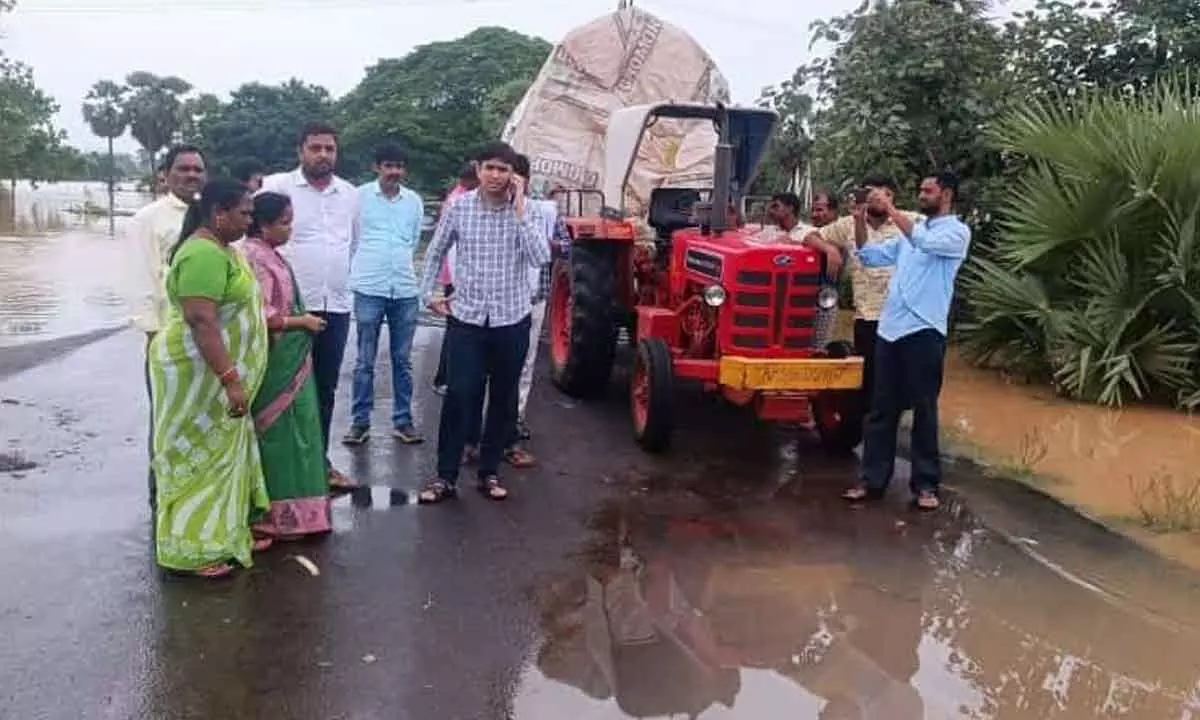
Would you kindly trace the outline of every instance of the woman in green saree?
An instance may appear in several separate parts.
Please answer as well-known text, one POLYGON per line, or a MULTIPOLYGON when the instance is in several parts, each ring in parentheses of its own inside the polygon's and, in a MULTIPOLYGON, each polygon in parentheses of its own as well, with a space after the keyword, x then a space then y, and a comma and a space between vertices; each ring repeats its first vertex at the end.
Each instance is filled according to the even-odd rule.
POLYGON ((312 335, 324 330, 324 320, 305 311, 290 267, 277 250, 290 238, 293 213, 289 197, 271 192, 257 194, 254 200, 253 221, 241 248, 257 276, 264 302, 270 345, 265 378, 252 407, 270 503, 269 513, 252 528, 262 538, 292 539, 331 531, 331 516, 326 465, 315 382, 311 376, 312 335))
POLYGON ((270 544, 253 542, 250 519, 269 507, 250 406, 262 382, 267 363, 267 330, 258 284, 248 262, 230 246, 246 232, 252 213, 251 197, 238 182, 218 180, 207 183, 186 216, 180 242, 173 251, 165 283, 170 307, 165 326, 154 336, 149 351, 154 427, 154 464, 157 485, 156 544, 157 564, 166 569, 212 578, 231 574, 234 561, 247 568, 252 565, 251 553, 270 544))

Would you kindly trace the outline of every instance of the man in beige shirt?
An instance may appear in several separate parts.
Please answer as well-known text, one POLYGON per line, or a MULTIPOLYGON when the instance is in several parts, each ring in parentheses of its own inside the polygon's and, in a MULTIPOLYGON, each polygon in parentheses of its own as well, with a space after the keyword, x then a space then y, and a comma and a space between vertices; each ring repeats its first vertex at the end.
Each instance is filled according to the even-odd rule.
MULTIPOLYGON (((866 268, 855 256, 856 234, 863 234, 866 244, 875 244, 903 234, 899 227, 886 215, 872 212, 864 201, 855 204, 852 215, 843 217, 807 235, 804 242, 828 254, 838 253, 849 267, 855 309, 854 340, 855 349, 864 359, 863 398, 871 398, 873 389, 875 344, 878 323, 893 272, 893 267, 866 268)), ((893 179, 882 176, 872 176, 863 181, 864 192, 878 189, 893 200, 898 186, 893 179)), ((916 213, 906 213, 916 222, 922 217, 916 213)))
MULTIPOLYGON (((133 217, 126 233, 130 270, 127 292, 133 325, 146 334, 147 345, 164 323, 167 309, 165 274, 172 247, 178 242, 188 205, 198 194, 206 179, 205 161, 200 149, 189 145, 177 145, 168 150, 159 168, 160 175, 167 190, 166 194, 139 210, 133 217)), ((149 477, 150 504, 154 507, 156 498, 154 473, 151 465, 149 477)), ((150 393, 148 356, 145 364, 147 397, 150 393)), ((153 453, 153 422, 151 418, 149 448, 153 453)))

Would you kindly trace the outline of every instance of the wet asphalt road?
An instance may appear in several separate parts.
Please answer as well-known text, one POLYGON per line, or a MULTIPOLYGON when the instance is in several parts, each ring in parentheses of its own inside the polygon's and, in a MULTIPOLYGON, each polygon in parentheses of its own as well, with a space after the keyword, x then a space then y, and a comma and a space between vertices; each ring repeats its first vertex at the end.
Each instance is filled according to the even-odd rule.
MULTIPOLYGON (((335 462, 375 489, 337 500, 332 537, 273 550, 233 580, 216 583, 160 576, 149 544, 140 337, 126 331, 70 351, 61 343, 45 355, 0 353, 0 450, 37 467, 0 476, 0 718, 25 720, 91 718, 331 720, 657 717, 677 713, 706 718, 1185 718, 1200 712, 1197 579, 1012 486, 957 472, 948 480, 959 491, 944 513, 918 517, 898 497, 883 507, 851 511, 835 495, 853 472, 852 460, 830 459, 795 433, 759 427, 738 412, 685 396, 687 424, 668 458, 645 457, 630 443, 619 377, 608 401, 580 406, 561 397, 540 376, 529 411, 541 468, 509 476, 514 498, 495 505, 471 493, 446 506, 393 505, 389 489, 414 490, 433 468, 433 443, 415 448, 396 445, 385 433, 390 405, 378 403, 376 437, 361 452, 335 448, 335 462), (321 568, 314 578, 292 556, 298 553, 321 568)), ((437 358, 438 329, 421 328, 416 351, 416 416, 432 436, 440 403, 427 387, 437 358)), ((347 358, 335 433, 346 425, 351 356, 347 358)))

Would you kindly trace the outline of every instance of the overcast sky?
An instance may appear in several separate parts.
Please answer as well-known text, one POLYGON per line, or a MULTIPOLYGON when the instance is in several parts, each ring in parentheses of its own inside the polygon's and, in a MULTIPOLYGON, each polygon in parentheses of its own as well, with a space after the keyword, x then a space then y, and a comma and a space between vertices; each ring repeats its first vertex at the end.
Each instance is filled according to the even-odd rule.
MULTIPOLYGON (((347 92, 362 78, 365 68, 381 58, 400 57, 419 44, 457 38, 480 26, 500 25, 555 42, 569 30, 617 8, 617 0, 18 0, 17 10, 6 21, 2 43, 7 53, 33 66, 37 82, 60 102, 59 125, 68 131, 72 144, 87 149, 103 148, 81 119, 81 99, 96 79, 121 79, 135 69, 181 76, 201 90, 223 95, 246 81, 279 82, 294 77, 329 88, 336 96, 347 92)), ((735 101, 752 102, 764 86, 786 79, 808 56, 809 23, 854 9, 862 0, 762 0, 741 4, 732 0, 636 0, 637 5, 688 31, 709 51, 731 84, 735 101)), ((1027 0, 1014 0, 997 13, 1004 14, 1027 0)))

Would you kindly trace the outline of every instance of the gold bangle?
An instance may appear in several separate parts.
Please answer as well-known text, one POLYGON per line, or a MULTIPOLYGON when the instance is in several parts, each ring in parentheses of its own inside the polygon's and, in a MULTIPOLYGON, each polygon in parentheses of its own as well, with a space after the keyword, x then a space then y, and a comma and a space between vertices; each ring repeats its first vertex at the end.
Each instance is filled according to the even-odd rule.
POLYGON ((225 385, 238 379, 238 371, 236 365, 234 365, 218 375, 219 382, 223 385, 225 385))

